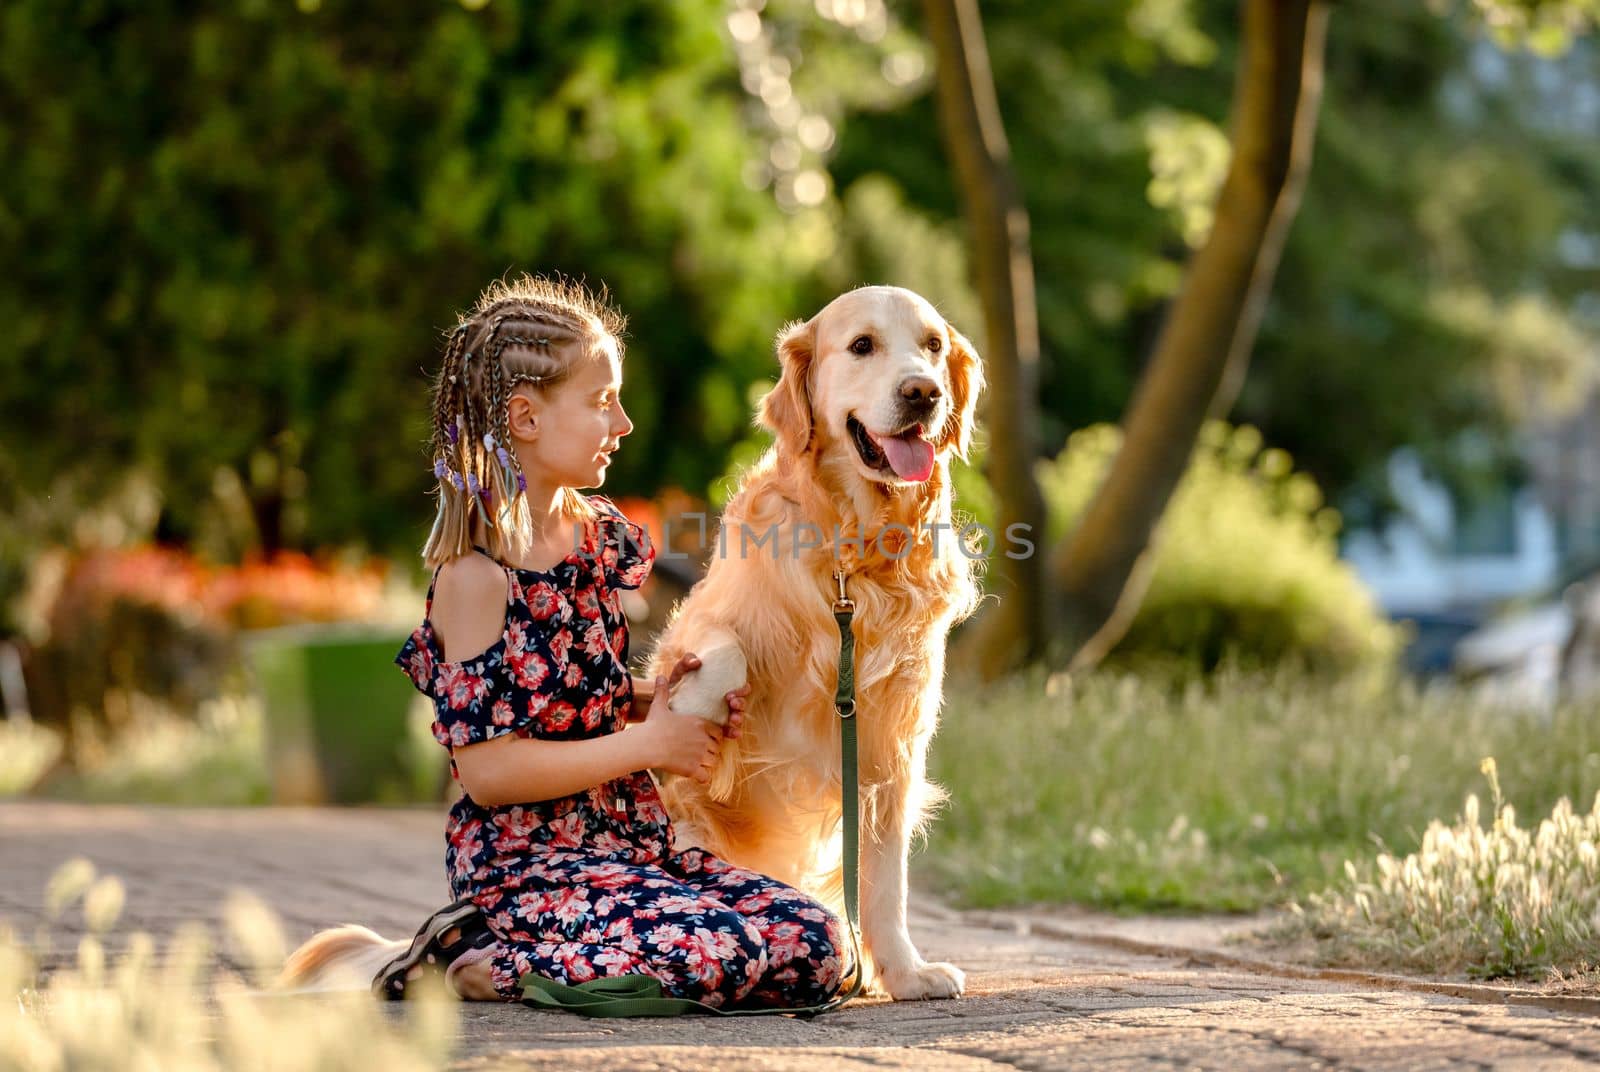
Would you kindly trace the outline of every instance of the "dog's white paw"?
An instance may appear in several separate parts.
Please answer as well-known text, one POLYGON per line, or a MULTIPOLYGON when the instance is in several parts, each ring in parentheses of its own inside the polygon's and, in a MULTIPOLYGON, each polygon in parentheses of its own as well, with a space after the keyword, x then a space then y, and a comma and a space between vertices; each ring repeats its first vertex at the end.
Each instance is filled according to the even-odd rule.
POLYGON ((886 969, 882 976, 882 983, 892 998, 897 1001, 953 998, 960 996, 965 986, 965 977, 963 972, 953 964, 937 962, 921 964, 913 968, 890 971, 886 969))
POLYGON ((736 641, 729 639, 709 644, 704 651, 697 652, 701 662, 700 668, 688 673, 673 687, 666 706, 675 713, 706 719, 724 726, 731 713, 723 698, 727 692, 743 686, 749 680, 746 660, 736 641))

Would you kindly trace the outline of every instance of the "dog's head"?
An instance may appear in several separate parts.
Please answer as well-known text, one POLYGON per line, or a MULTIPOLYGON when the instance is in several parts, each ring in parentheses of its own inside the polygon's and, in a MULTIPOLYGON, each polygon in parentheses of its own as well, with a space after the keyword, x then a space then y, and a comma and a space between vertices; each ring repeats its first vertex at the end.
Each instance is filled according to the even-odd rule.
POLYGON ((952 451, 965 460, 971 437, 976 403, 984 385, 981 361, 970 343, 921 296, 899 287, 874 286, 843 293, 808 321, 788 325, 777 338, 781 380, 762 402, 761 421, 778 436, 780 452, 799 458, 812 453, 847 455, 864 478, 902 487, 927 481, 941 457, 952 451))

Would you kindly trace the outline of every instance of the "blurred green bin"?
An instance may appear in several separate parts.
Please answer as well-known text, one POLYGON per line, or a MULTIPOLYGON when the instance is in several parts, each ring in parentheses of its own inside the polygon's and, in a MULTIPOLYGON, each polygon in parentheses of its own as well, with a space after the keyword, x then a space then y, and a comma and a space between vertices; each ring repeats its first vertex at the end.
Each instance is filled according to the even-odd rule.
POLYGON ((393 803, 416 799, 418 778, 407 715, 417 695, 408 677, 392 661, 409 634, 402 630, 364 625, 311 625, 256 631, 245 637, 245 649, 263 708, 273 801, 280 804, 393 803))

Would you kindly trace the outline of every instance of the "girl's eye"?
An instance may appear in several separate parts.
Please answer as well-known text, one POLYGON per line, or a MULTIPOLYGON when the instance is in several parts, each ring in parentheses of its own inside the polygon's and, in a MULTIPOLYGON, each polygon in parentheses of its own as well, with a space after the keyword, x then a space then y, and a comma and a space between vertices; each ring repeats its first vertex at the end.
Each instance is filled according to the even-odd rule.
POLYGON ((873 345, 872 339, 868 336, 863 335, 858 337, 851 342, 848 348, 851 352, 859 356, 864 356, 872 351, 873 345))
POLYGON ((937 353, 941 351, 942 347, 942 341, 939 337, 935 336, 929 338, 926 344, 926 348, 933 353, 937 353))

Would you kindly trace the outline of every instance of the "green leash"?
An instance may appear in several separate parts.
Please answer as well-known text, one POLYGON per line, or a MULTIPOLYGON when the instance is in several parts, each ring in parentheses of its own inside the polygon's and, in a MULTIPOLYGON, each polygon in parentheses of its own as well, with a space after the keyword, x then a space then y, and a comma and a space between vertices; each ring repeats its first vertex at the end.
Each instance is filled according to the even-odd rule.
POLYGON ((860 944, 855 921, 858 915, 859 814, 853 620, 854 604, 846 595, 844 571, 834 571, 839 593, 832 610, 840 632, 839 670, 834 702, 840 720, 845 921, 850 937, 855 970, 851 985, 826 1003, 808 1007, 723 1010, 691 999, 666 997, 657 978, 639 973, 569 985, 529 972, 519 980, 523 1003, 535 1007, 558 1009, 593 1018, 667 1017, 696 1012, 720 1016, 793 1015, 808 1019, 846 1004, 865 989, 860 944))

